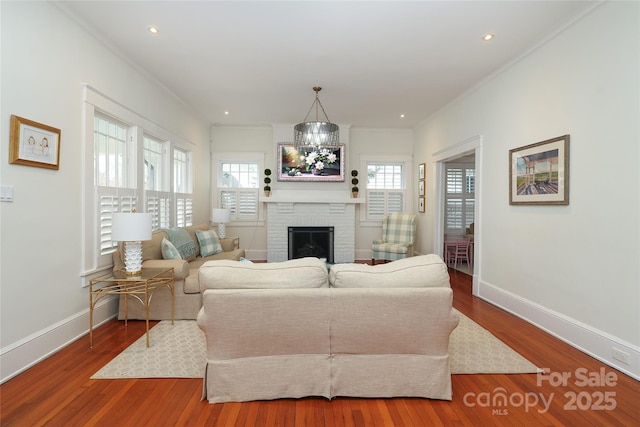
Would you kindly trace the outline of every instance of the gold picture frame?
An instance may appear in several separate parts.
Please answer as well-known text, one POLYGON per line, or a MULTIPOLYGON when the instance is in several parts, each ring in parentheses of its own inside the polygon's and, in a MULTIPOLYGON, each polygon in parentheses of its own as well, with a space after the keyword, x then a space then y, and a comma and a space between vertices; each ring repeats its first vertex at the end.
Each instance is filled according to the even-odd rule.
POLYGON ((426 165, 425 163, 421 163, 418 165, 418 169, 419 173, 418 179, 421 180, 425 179, 426 171, 426 165))
POLYGON ((419 213, 425 213, 426 208, 425 207, 425 197, 421 196, 419 197, 418 198, 418 209, 419 213))
POLYGON ((60 145, 61 133, 59 129, 14 115, 12 114, 10 124, 10 134, 9 163, 58 170, 59 166, 60 145))
POLYGON ((510 172, 509 191, 509 205, 569 205, 569 134, 558 137, 514 149, 509 151, 510 172))

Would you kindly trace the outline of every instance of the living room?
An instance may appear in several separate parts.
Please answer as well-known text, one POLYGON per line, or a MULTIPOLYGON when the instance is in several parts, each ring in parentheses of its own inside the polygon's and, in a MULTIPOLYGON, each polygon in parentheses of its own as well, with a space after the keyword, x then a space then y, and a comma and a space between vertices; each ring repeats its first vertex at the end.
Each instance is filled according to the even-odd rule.
MULTIPOLYGON (((477 246, 473 282, 475 295, 524 319, 637 380, 640 376, 640 223, 640 183, 638 167, 624 165, 621 159, 639 160, 640 72, 638 2, 603 2, 575 17, 550 37, 522 54, 411 128, 341 126, 341 141, 348 148, 346 171, 358 169, 366 156, 409 158, 411 207, 418 217, 418 253, 440 253, 437 171, 446 160, 474 151, 476 155, 477 246), (565 206, 516 206, 508 204, 508 150, 567 134, 571 135, 570 204, 565 206), (417 166, 426 163, 426 212, 417 212, 417 166), (626 362, 612 357, 613 347, 626 354, 626 362)), ((214 125, 157 82, 151 75, 123 58, 52 2, 1 2, 0 6, 2 54, 1 71, 2 153, 9 154, 10 118, 13 114, 61 129, 59 170, 0 163, 0 181, 13 189, 13 201, 0 203, 1 381, 5 381, 88 333, 88 281, 97 268, 88 200, 93 200, 92 153, 85 142, 93 140, 86 122, 86 105, 98 102, 115 112, 134 112, 153 126, 161 128, 191 151, 193 178, 193 223, 208 223, 215 203, 213 154, 261 153, 264 168, 277 169, 277 143, 291 141, 294 123, 253 126, 214 125)), ((267 233, 264 218, 252 224, 228 223, 227 234, 238 236, 250 259, 267 260, 267 233)), ((305 183, 273 181, 273 198, 280 191, 339 191, 349 198, 350 182, 305 183)), ((354 258, 368 260, 371 242, 380 235, 380 227, 357 218, 354 258)), ((118 306, 113 300, 96 309, 100 322, 114 316, 118 306)), ((302 118, 312 98, 312 81, 306 89, 304 104, 298 106, 302 118)), ((329 86, 320 96, 330 115, 329 86)))

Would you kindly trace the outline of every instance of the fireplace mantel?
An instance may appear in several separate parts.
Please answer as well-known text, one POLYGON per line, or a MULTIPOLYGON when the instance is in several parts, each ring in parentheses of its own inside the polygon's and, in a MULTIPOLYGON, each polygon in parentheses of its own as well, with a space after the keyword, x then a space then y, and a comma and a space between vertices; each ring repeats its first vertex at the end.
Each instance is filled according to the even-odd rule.
POLYGON ((321 191, 315 190, 311 191, 291 190, 276 190, 278 191, 273 191, 270 197, 260 196, 260 202, 267 203, 307 203, 342 204, 356 204, 365 203, 365 198, 360 197, 356 198, 351 197, 350 193, 347 193, 343 191, 321 191))

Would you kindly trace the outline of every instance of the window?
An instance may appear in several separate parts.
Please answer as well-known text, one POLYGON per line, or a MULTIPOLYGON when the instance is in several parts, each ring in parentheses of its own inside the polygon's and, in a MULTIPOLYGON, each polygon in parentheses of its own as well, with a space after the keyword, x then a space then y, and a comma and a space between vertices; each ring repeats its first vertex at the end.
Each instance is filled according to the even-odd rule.
POLYGON ((236 222, 236 225, 240 225, 244 222, 251 222, 252 226, 257 221, 262 220, 262 209, 259 201, 264 165, 264 153, 245 152, 247 153, 217 153, 213 155, 212 194, 214 202, 214 207, 227 208, 231 211, 231 221, 236 222))
POLYGON ((120 188, 126 188, 128 185, 128 179, 129 175, 127 168, 132 153, 127 143, 129 126, 118 120, 101 113, 96 113, 94 120, 95 165, 96 177, 95 181, 97 186, 120 188))
POLYGON ((175 204, 176 218, 176 227, 182 227, 192 225, 193 213, 193 204, 191 184, 190 154, 186 151, 175 147, 173 159, 173 167, 174 189, 176 205, 175 204))
POLYGON ((135 195, 135 191, 130 188, 133 184, 131 177, 133 175, 129 169, 130 159, 135 157, 135 147, 129 141, 130 126, 116 119, 101 113, 97 113, 94 118, 94 167, 95 175, 94 182, 97 190, 98 206, 98 252, 101 257, 114 252, 117 242, 112 242, 111 235, 112 213, 127 212, 136 207, 137 200, 135 195))
POLYGON ((169 228, 171 225, 170 217, 171 195, 169 191, 168 175, 169 165, 167 153, 169 143, 145 134, 143 140, 144 185, 146 200, 146 212, 152 214, 152 227, 154 230, 162 228, 169 228))
POLYGON ((407 185, 411 158, 403 156, 392 158, 385 156, 385 158, 368 157, 361 160, 361 168, 366 170, 366 196, 367 200, 365 213, 363 219, 368 220, 380 220, 386 214, 406 211, 408 204, 407 196, 408 192, 407 185))
POLYGON ((230 162, 222 161, 219 168, 220 174, 218 178, 218 201, 220 207, 230 209, 232 220, 256 220, 258 216, 259 179, 260 179, 259 173, 260 169, 258 162, 230 162))
POLYGON ((82 245, 83 285, 87 285, 86 278, 112 267, 112 255, 118 243, 111 240, 112 214, 118 212, 129 212, 133 210, 152 213, 154 229, 192 224, 193 210, 191 151, 185 149, 189 142, 183 140, 85 84, 83 94, 86 135, 85 140, 86 147, 83 165, 84 170, 83 205, 84 212, 83 223, 85 232, 82 245))
POLYGON ((445 229, 445 234, 456 234, 461 235, 465 234, 467 227, 474 222, 475 194, 475 170, 473 165, 458 163, 447 163, 445 168, 446 178, 445 229))

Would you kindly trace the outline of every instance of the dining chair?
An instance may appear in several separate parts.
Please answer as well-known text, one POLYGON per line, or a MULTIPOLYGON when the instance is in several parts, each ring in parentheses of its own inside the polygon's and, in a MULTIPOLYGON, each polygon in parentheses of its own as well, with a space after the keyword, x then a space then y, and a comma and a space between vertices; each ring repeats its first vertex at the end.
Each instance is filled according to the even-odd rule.
POLYGON ((469 268, 472 268, 470 254, 470 240, 469 236, 464 238, 461 238, 455 241, 455 244, 449 245, 447 248, 447 254, 446 258, 448 262, 448 264, 453 263, 456 269, 458 262, 466 262, 469 268))

